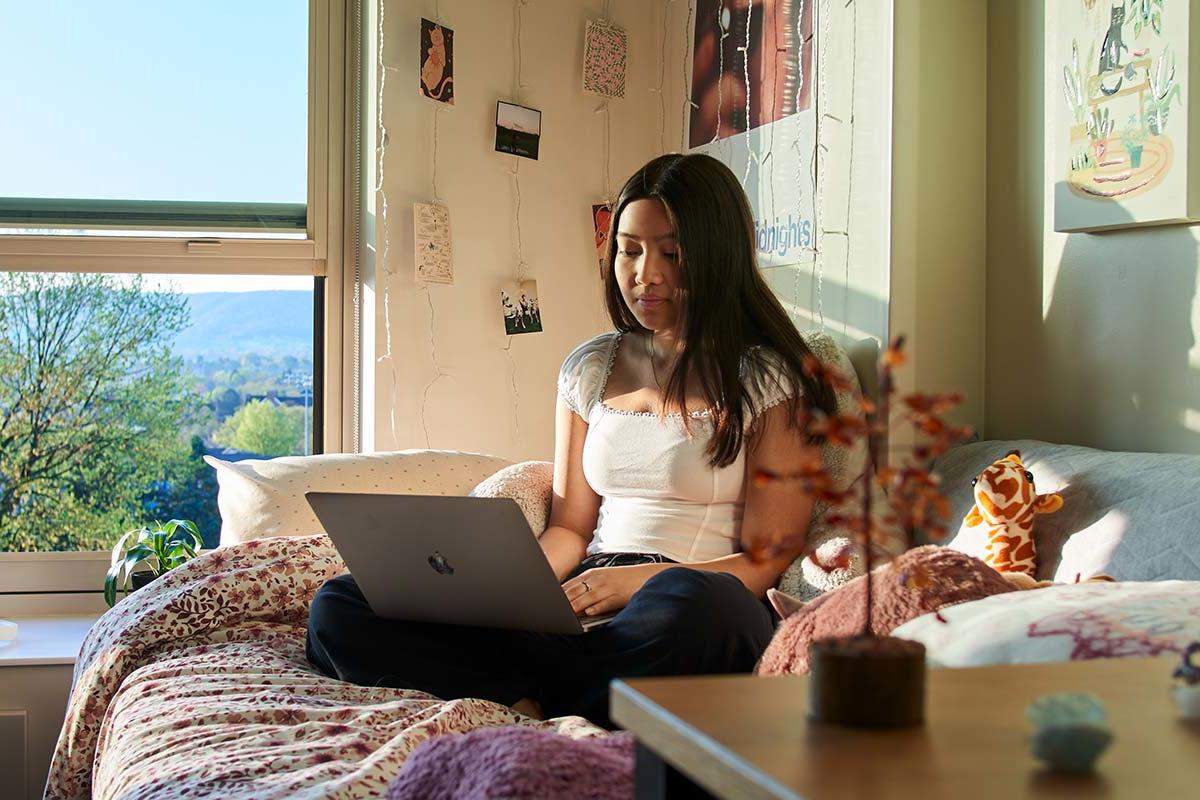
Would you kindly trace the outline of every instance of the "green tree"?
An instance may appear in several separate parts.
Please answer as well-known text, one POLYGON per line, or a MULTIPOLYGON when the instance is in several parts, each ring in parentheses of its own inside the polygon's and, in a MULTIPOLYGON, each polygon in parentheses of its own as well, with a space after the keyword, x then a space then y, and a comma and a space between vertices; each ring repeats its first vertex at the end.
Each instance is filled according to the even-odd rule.
POLYGON ((234 388, 228 388, 221 389, 214 389, 210 394, 210 403, 218 420, 223 420, 233 415, 241 405, 241 396, 234 388))
POLYGON ((156 482, 142 499, 142 507, 152 519, 161 521, 173 518, 191 520, 198 526, 205 549, 218 546, 221 523, 217 502, 218 486, 215 471, 202 460, 205 452, 203 439, 198 435, 193 435, 190 442, 190 454, 165 481, 156 482))
POLYGON ((251 401, 241 408, 223 424, 213 437, 216 443, 240 450, 267 456, 303 455, 304 410, 297 407, 276 406, 266 401, 251 401))
POLYGON ((142 516, 140 500, 149 485, 178 469, 188 452, 178 433, 197 408, 198 400, 190 391, 181 360, 171 356, 171 342, 188 323, 187 301, 175 293, 143 291, 141 278, 123 279, 108 275, 0 273, 0 551, 104 549, 142 516))

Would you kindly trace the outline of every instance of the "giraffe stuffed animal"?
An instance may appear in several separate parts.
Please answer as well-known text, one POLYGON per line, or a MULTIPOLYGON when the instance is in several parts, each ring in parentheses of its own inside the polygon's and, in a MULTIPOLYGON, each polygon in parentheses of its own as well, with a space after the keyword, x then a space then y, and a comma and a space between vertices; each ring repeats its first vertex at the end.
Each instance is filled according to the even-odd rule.
POLYGON ((1035 515, 1057 512, 1064 505, 1061 496, 1055 493, 1037 495, 1032 474, 1022 463, 1019 451, 1014 450, 989 466, 972 482, 975 503, 964 519, 965 527, 986 526, 987 544, 982 560, 1019 588, 1026 589, 1049 585, 1053 582, 1036 580, 1037 560, 1033 529, 1035 515))

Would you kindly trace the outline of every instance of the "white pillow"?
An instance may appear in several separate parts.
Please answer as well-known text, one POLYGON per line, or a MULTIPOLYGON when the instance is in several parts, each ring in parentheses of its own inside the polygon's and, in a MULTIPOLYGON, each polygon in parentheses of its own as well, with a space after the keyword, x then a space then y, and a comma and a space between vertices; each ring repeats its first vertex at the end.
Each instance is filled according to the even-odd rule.
POLYGON ((219 488, 218 505, 222 520, 220 545, 225 546, 264 537, 312 535, 323 530, 303 495, 308 490, 395 494, 464 495, 482 479, 511 463, 496 456, 458 451, 416 449, 400 451, 364 454, 335 454, 228 462, 207 455, 203 459, 216 470, 219 488))
POLYGON ((478 484, 469 494, 478 497, 507 497, 513 499, 521 509, 534 535, 540 537, 547 526, 550 511, 553 475, 553 463, 545 461, 526 461, 503 468, 478 484))

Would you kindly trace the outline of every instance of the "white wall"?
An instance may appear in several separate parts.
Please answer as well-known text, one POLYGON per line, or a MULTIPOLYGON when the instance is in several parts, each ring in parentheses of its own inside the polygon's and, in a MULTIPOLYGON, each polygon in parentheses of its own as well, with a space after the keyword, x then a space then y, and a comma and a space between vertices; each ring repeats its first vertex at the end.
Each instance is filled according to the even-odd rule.
MULTIPOLYGON (((581 89, 585 20, 602 16, 602 0, 545 0, 522 7, 522 90, 514 95, 514 3, 497 0, 440 0, 441 22, 455 32, 455 106, 439 113, 437 191, 450 208, 456 285, 417 289, 413 279, 412 203, 431 200, 434 103, 418 94, 419 17, 434 18, 433 0, 387 0, 384 16, 385 89, 382 109, 388 134, 383 170, 388 209, 386 225, 377 201, 375 243, 387 256, 372 282, 374 329, 373 412, 365 427, 364 450, 423 447, 484 451, 515 460, 552 458, 555 380, 563 357, 578 343, 611 327, 604 312, 589 207, 604 197, 604 114, 595 112, 603 100, 581 89), (527 277, 538 280, 544 333, 506 337, 499 311, 499 283, 514 276, 516 265, 513 170, 518 160, 493 150, 495 102, 502 98, 543 111, 539 161, 520 159, 521 226, 527 277)), ((639 0, 613 0, 609 17, 629 31, 629 64, 625 99, 611 101, 611 191, 617 191, 625 177, 657 152, 657 52, 653 5, 639 0)))
POLYGON ((923 0, 900 3, 896 14, 893 147, 892 265, 891 327, 894 334, 905 334, 909 364, 897 373, 900 392, 963 392, 966 402, 954 413, 957 420, 983 432, 985 409, 985 352, 987 251, 987 0, 923 0))
MULTIPOLYGON (((580 90, 584 24, 602 13, 602 0, 545 0, 523 6, 523 90, 514 98, 513 4, 499 0, 441 0, 441 22, 455 31, 456 106, 438 116, 438 190, 451 209, 456 286, 416 289, 412 277, 412 203, 431 199, 434 104, 417 91, 419 17, 435 15, 432 0, 388 0, 385 11, 383 116, 389 133, 383 174, 388 203, 386 263, 370 282, 375 339, 365 344, 374 364, 363 384, 375 408, 365 421, 363 449, 427 447, 485 451, 513 459, 552 457, 554 384, 561 358, 576 344, 609 327, 591 242, 590 205, 603 197, 604 114, 595 113, 602 101, 580 90), (506 337, 497 310, 498 283, 513 276, 516 264, 513 215, 512 158, 492 151, 495 100, 515 100, 544 111, 540 161, 521 160, 521 224, 529 277, 537 278, 546 333, 506 337)), ((822 328, 843 339, 888 338, 891 226, 892 4, 883 0, 812 0, 825 15, 820 23, 821 146, 825 158, 822 253, 816 264, 765 269, 768 281, 802 330, 822 328)), ((611 102, 611 191, 615 192, 628 174, 657 153, 681 149, 687 81, 688 3, 668 0, 612 0, 610 16, 630 32, 626 98, 611 102)), ((385 229, 377 201, 374 240, 382 251, 385 229)))
POLYGON ((1050 102, 1062 102, 1062 67, 1053 51, 1055 38, 1044 0, 991 0, 989 4, 987 353, 987 435, 991 438, 1029 437, 1117 450, 1200 453, 1200 304, 1195 297, 1200 268, 1200 227, 1179 226, 1097 234, 1064 234, 1053 232, 1053 189, 1049 177, 1059 173, 1050 144, 1050 102))

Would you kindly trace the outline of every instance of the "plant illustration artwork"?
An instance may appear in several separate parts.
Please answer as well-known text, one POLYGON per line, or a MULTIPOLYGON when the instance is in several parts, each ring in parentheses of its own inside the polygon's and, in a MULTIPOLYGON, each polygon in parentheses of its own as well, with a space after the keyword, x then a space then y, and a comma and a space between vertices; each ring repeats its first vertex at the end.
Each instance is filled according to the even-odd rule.
POLYGON ((1047 115, 1053 130, 1055 169, 1055 231, 1089 231, 1196 220, 1200 215, 1200 204, 1187 188, 1194 183, 1191 126, 1188 111, 1192 53, 1191 30, 1200 11, 1200 0, 1118 0, 1090 5, 1064 1, 1047 5, 1048 25, 1057 39, 1057 51, 1062 67, 1062 93, 1051 100, 1056 113, 1047 115))

